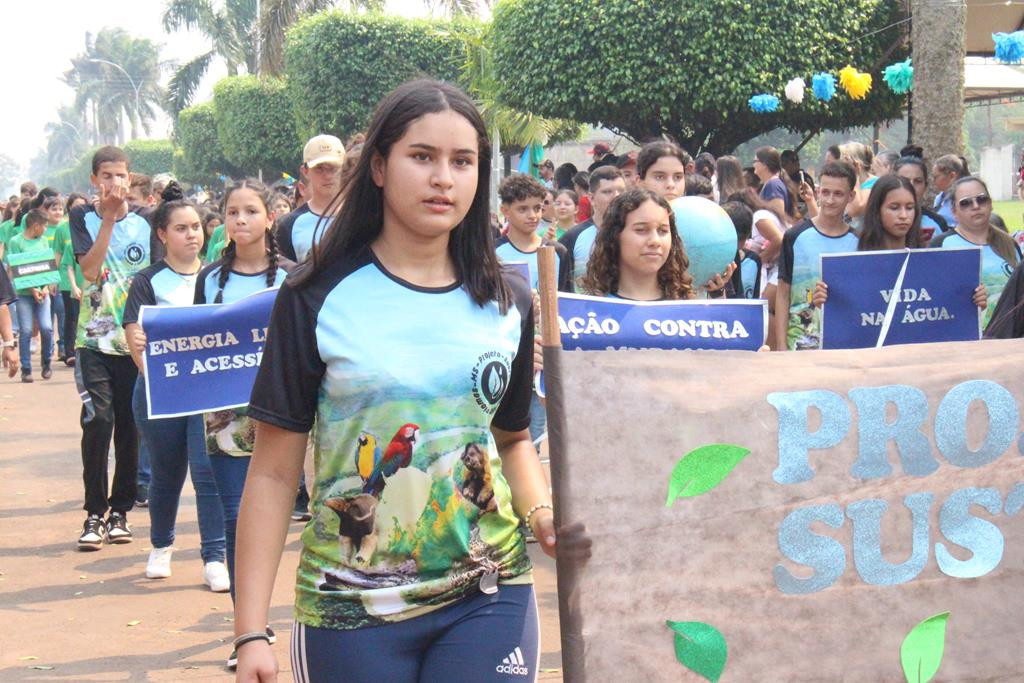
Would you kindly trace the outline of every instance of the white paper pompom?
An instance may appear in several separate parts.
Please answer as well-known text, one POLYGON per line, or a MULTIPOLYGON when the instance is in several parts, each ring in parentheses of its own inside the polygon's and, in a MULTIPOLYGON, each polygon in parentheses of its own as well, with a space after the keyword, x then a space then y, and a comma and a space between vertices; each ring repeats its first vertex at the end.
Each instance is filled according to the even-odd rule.
POLYGON ((798 77, 791 80, 786 84, 784 91, 786 98, 797 105, 803 102, 806 84, 804 79, 798 77))

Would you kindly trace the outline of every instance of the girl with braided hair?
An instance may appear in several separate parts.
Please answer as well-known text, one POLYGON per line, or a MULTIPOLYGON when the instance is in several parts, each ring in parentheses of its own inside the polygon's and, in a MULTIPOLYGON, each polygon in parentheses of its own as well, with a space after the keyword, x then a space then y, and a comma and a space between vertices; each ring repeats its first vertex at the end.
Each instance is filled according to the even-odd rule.
MULTIPOLYGON (((251 178, 236 182, 227 189, 223 204, 225 229, 228 240, 220 259, 206 266, 200 273, 196 283, 194 304, 230 303, 265 289, 279 287, 287 275, 280 262, 287 260, 279 256, 274 227, 273 195, 260 181, 251 178)), ((217 485, 221 506, 224 514, 228 564, 232 597, 234 598, 234 561, 235 533, 240 502, 254 443, 255 429, 244 408, 217 411, 206 415, 206 448, 217 485)), ((226 665, 233 670, 237 662, 237 655, 233 650, 226 665)))

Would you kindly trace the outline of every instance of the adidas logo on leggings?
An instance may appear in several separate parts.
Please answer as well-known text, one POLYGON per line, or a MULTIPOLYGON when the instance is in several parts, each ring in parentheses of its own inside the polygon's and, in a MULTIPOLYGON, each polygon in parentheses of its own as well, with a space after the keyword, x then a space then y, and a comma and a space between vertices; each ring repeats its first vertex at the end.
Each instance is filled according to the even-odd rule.
POLYGON ((515 650, 502 660, 502 663, 496 666, 496 671, 499 673, 522 676, 529 676, 529 669, 524 664, 522 653, 520 648, 516 646, 515 650))

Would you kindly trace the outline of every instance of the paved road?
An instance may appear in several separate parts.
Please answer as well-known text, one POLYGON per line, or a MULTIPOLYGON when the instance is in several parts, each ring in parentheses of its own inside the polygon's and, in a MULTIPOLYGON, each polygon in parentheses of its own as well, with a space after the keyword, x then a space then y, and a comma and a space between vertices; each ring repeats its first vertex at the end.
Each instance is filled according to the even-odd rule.
MULTIPOLYGON (((172 577, 161 581, 145 580, 143 573, 149 549, 147 513, 140 509, 128 515, 136 540, 132 544, 105 547, 98 552, 82 553, 74 547, 83 519, 78 417, 79 405, 71 371, 60 364, 49 383, 38 380, 30 386, 0 378, 0 472, 5 492, 0 498, 0 681, 163 681, 232 680, 223 663, 230 651, 232 607, 228 594, 211 594, 202 584, 194 494, 187 482, 179 514, 172 577)), ((533 546, 543 642, 540 681, 561 680, 554 565, 533 546)), ((280 681, 291 681, 286 647, 290 636, 293 575, 298 556, 300 525, 293 524, 276 584, 270 622, 280 637, 275 647, 282 671, 280 681)))

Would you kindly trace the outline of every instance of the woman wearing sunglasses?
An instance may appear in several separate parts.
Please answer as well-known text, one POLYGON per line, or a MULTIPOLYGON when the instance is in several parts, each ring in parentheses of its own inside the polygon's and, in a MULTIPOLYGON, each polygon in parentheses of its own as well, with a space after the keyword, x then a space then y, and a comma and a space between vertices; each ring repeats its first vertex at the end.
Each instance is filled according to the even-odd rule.
POLYGON ((981 283, 987 287, 988 303, 984 316, 984 326, 989 323, 998 300, 1013 270, 1021 260, 1021 253, 1015 241, 1006 233, 991 224, 992 200, 985 183, 977 177, 969 176, 957 180, 949 189, 954 215, 958 223, 954 229, 933 239, 930 246, 945 248, 982 247, 982 274, 981 283))

